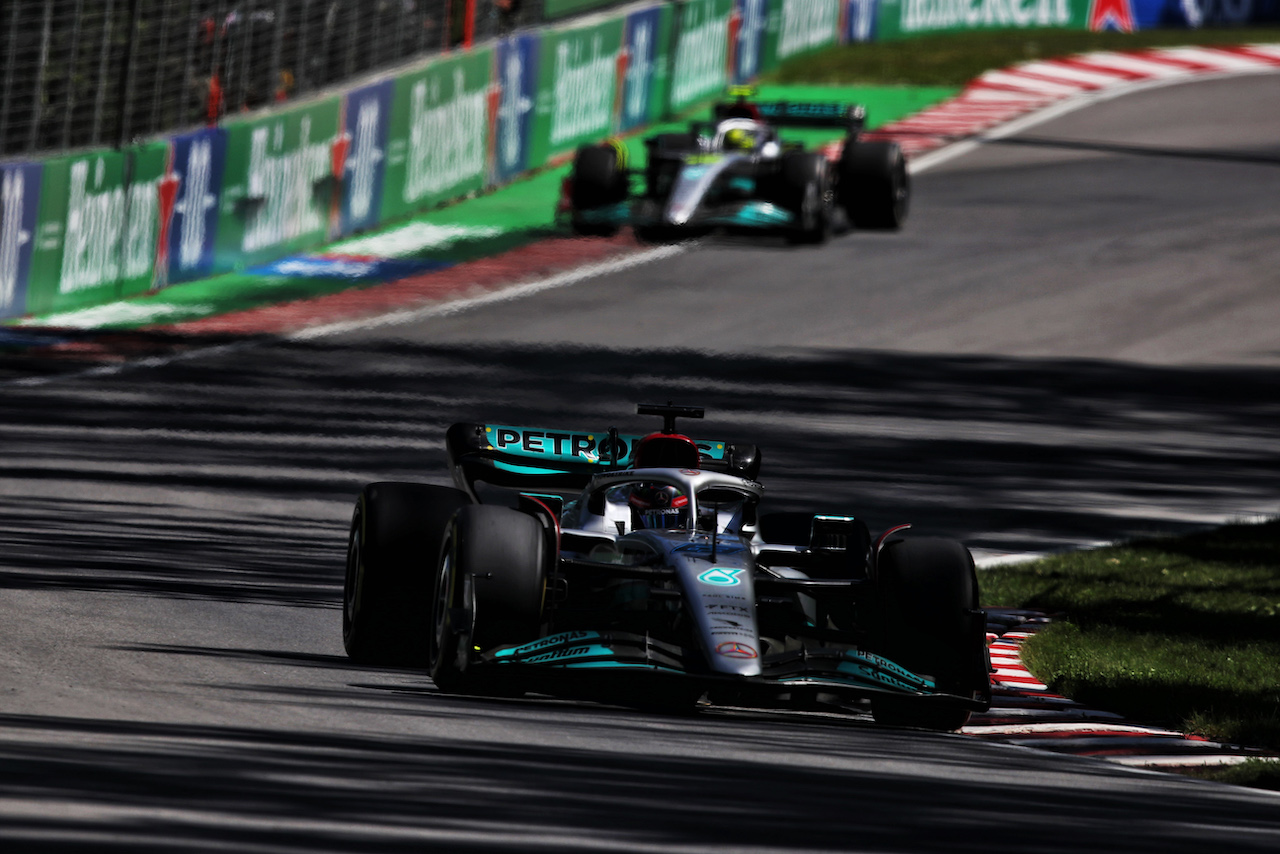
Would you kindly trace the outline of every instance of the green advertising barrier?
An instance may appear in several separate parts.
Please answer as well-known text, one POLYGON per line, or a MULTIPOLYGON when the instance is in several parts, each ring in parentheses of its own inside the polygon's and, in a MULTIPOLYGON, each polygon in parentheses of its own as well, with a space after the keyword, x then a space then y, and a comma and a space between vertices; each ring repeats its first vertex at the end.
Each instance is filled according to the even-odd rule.
POLYGON ((37 230, 28 287, 27 312, 36 314, 94 305, 147 291, 151 288, 159 227, 158 183, 165 173, 168 145, 161 141, 122 151, 101 151, 44 162, 37 230))
POLYGON ((678 7, 676 15, 675 37, 668 109, 669 114, 678 113, 695 103, 723 91, 729 81, 728 58, 730 16, 734 9, 734 0, 690 0, 678 7))
POLYGON ((337 216, 338 187, 333 178, 333 143, 338 139, 341 98, 335 97, 258 119, 226 122, 227 143, 214 266, 219 272, 269 261, 319 243, 327 237, 331 220, 337 216))
POLYGON ((843 0, 771 0, 760 64, 760 73, 773 70, 784 60, 806 52, 836 44, 840 39, 840 13, 843 0))
POLYGON ((994 29, 1056 28, 1086 29, 1091 0, 880 0, 877 22, 877 38, 881 40, 899 39, 931 33, 994 29))
POLYGON ((433 62, 424 69, 407 74, 395 80, 388 137, 381 220, 385 222, 482 188, 486 182, 490 132, 489 96, 493 81, 493 48, 485 48, 433 62))
POLYGON ((620 17, 589 25, 544 31, 541 42, 538 85, 530 137, 529 168, 538 168, 553 156, 581 144, 602 139, 613 131, 619 86, 619 64, 624 42, 625 18, 620 17))

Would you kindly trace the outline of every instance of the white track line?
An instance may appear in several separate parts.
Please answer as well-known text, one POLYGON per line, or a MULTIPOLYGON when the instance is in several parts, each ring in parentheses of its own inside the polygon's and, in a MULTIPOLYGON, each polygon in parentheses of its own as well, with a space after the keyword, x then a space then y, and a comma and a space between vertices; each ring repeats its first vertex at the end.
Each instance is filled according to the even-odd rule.
POLYGON ((448 316, 480 306, 514 300, 539 292, 572 285, 589 278, 618 272, 683 253, 690 244, 671 244, 593 264, 540 279, 517 284, 474 297, 395 311, 371 317, 308 327, 285 336, 286 340, 305 340, 414 322, 433 317, 448 316))

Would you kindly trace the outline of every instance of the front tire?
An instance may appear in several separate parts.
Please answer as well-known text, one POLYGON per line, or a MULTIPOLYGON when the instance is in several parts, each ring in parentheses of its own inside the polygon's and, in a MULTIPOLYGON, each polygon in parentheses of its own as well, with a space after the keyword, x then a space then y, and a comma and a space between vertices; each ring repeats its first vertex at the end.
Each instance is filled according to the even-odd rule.
MULTIPOLYGON (((875 651, 915 673, 932 677, 941 692, 964 696, 987 692, 988 679, 985 635, 974 628, 982 613, 978 608, 978 588, 972 556, 960 542, 939 538, 897 538, 886 543, 874 561, 874 584, 879 597, 880 611, 873 632, 877 639, 875 651)), ((905 695, 879 694, 872 698, 872 711, 877 723, 950 731, 963 727, 970 715, 969 708, 941 699, 905 695)))
POLYGON ((583 236, 612 236, 620 230, 618 224, 587 221, 581 216, 582 212, 611 206, 625 200, 627 193, 627 178, 617 150, 609 144, 581 146, 575 154, 571 185, 571 198, 573 214, 571 222, 574 232, 583 236))
POLYGON ((357 500, 349 533, 343 600, 343 643, 348 656, 361 664, 419 666, 427 664, 432 572, 448 522, 458 508, 470 503, 470 498, 460 490, 432 485, 385 482, 366 485, 357 500))
POLYGON ((533 516, 505 507, 474 505, 461 508, 451 522, 441 550, 432 597, 430 675, 440 690, 449 693, 521 693, 504 690, 502 684, 474 673, 474 651, 536 639, 540 633, 548 563, 553 556, 546 554, 546 533, 541 522, 533 516))

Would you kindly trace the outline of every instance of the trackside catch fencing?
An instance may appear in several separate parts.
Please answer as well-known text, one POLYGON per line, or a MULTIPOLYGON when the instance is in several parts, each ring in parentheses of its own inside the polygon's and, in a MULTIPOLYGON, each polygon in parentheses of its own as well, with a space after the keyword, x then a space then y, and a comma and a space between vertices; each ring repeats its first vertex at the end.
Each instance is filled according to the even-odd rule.
MULTIPOLYGON (((733 82, 750 81, 791 57, 841 42, 900 37, 941 29, 992 26, 1140 27, 1152 0, 645 0, 622 5, 608 0, 444 0, 367 3, 350 0, 15 0, 0 8, 0 43, 6 50, 0 83, 0 138, 18 154, 0 162, 0 319, 78 309, 277 259, 515 179, 609 133, 636 129, 701 103, 733 82), (67 32, 55 25, 61 14, 80 22, 67 32), (17 108, 23 91, 39 93, 17 108), (48 147, 59 154, 23 154, 48 147)), ((1185 0, 1178 9, 1201 9, 1220 0, 1185 0)))

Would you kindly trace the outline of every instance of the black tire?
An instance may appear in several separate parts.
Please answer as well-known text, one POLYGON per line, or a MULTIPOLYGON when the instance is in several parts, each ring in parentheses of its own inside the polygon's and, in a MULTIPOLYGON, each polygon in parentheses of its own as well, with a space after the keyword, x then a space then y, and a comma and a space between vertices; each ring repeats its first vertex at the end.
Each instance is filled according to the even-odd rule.
POLYGON ((617 224, 586 222, 579 216, 579 212, 611 206, 625 200, 627 193, 627 178, 616 149, 607 143, 579 147, 575 156, 571 180, 572 226, 575 233, 585 236, 611 236, 619 231, 617 224))
MULTIPOLYGON (((984 634, 974 631, 979 591, 972 556, 960 542, 938 538, 895 538, 886 543, 874 562, 873 579, 880 603, 873 630, 876 652, 918 674, 931 676, 946 693, 967 696, 986 687, 987 661, 984 634)), ((878 723, 946 731, 958 730, 970 717, 970 709, 938 699, 879 694, 872 698, 872 713, 878 723)))
POLYGON ((431 593, 435 566, 447 524, 458 508, 470 503, 470 498, 461 490, 433 485, 385 482, 366 485, 357 500, 349 534, 343 604, 343 644, 349 657, 363 664, 381 665, 425 666, 428 660, 431 593))
POLYGON ((539 519, 506 507, 472 505, 460 508, 450 524, 440 554, 432 595, 430 675, 440 690, 451 693, 518 694, 520 690, 504 690, 503 686, 472 672, 473 650, 533 640, 540 634, 548 561, 545 531, 539 519))
POLYGON ((830 189, 829 166, 823 155, 812 153, 796 153, 784 156, 780 165, 780 204, 796 216, 797 223, 789 234, 790 239, 797 243, 820 244, 827 239, 830 228, 830 189))
POLYGON ((855 227, 867 229, 897 230, 904 224, 908 213, 910 197, 910 182, 901 148, 896 143, 879 141, 861 142, 850 136, 846 141, 838 166, 837 197, 855 227))

